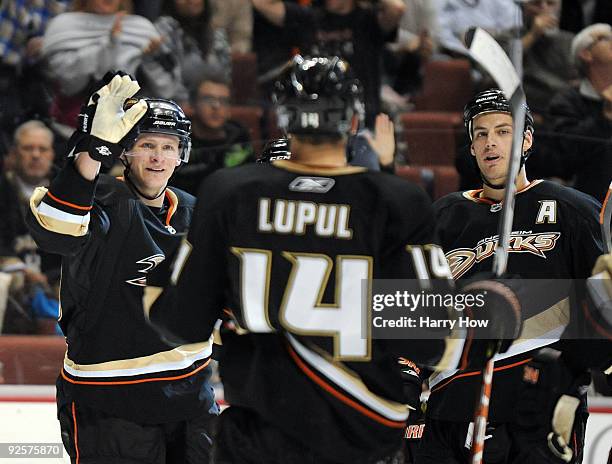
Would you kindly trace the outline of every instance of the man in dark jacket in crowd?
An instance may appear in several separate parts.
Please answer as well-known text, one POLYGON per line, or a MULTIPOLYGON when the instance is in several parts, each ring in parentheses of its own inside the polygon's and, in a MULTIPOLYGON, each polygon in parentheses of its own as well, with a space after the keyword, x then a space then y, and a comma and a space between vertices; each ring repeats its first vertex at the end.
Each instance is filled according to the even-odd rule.
POLYGON ((555 95, 549 108, 550 123, 557 134, 557 149, 560 159, 555 163, 560 170, 559 175, 566 178, 574 178, 574 185, 576 189, 592 195, 602 202, 612 177, 612 27, 608 24, 599 23, 586 28, 576 35, 572 43, 572 54, 583 78, 578 89, 570 89, 555 95))

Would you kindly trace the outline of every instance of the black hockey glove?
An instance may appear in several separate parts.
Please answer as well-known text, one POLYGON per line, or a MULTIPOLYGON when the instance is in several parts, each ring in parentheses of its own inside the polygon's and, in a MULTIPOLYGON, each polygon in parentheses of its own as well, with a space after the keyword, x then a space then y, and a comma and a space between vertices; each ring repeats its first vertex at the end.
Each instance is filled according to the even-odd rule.
POLYGON ((517 293, 521 285, 519 279, 503 278, 496 278, 490 273, 478 274, 465 285, 462 290, 466 294, 474 296, 474 304, 464 310, 464 316, 476 322, 473 327, 469 327, 460 369, 479 369, 496 354, 506 352, 514 340, 518 338, 522 329, 522 314, 521 305, 517 293))
POLYGON ((590 378, 587 372, 577 367, 573 367, 560 352, 549 348, 544 348, 524 367, 523 376, 516 404, 517 437, 529 448, 542 456, 542 462, 574 463, 574 450, 570 449, 571 437, 581 397, 584 393, 590 378))
POLYGON ((82 108, 78 121, 78 128, 69 142, 69 146, 74 147, 73 153, 87 152, 92 159, 101 162, 103 166, 110 168, 125 149, 129 149, 133 144, 137 135, 134 129, 139 120, 143 117, 147 110, 147 106, 145 100, 140 100, 126 111, 123 109, 125 101, 137 93, 140 88, 139 84, 128 74, 119 71, 107 73, 102 80, 97 91, 92 94, 87 105, 82 108))
POLYGON ((416 410, 420 408, 420 398, 422 390, 423 378, 421 374, 423 369, 410 360, 401 356, 398 360, 403 384, 403 389, 405 398, 404 402, 416 410))

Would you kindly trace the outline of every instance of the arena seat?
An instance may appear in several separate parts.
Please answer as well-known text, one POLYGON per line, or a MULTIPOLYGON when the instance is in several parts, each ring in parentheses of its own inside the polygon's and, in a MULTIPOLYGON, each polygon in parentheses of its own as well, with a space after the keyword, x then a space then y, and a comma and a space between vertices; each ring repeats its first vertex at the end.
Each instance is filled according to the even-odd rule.
POLYGON ((400 119, 402 127, 404 141, 407 145, 406 161, 411 165, 432 165, 453 166, 459 138, 462 133, 462 119, 460 114, 455 112, 410 112, 401 114, 400 119))
POLYGON ((471 65, 467 59, 452 59, 450 60, 436 60, 427 62, 423 69, 423 86, 421 94, 415 97, 416 111, 462 111, 465 104, 470 100, 474 93, 474 85, 471 74, 471 65))
POLYGON ((459 186, 459 175, 454 167, 450 166, 396 166, 396 175, 404 178, 420 186, 430 197, 434 201, 450 193, 457 191, 459 186))
POLYGON ((397 166, 395 170, 395 174, 420 186, 432 199, 434 195, 434 173, 432 169, 419 166, 411 166, 404 165, 400 166, 397 166))
POLYGON ((67 345, 63 336, 42 336, 1 335, 0 340, 0 361, 2 368, 0 379, 0 383, 13 384, 54 385, 60 371, 67 345))
POLYGON ((454 166, 433 166, 432 168, 434 172, 434 201, 448 194, 458 191, 459 187, 459 182, 460 176, 454 166))
POLYGON ((257 74, 256 53, 240 53, 234 52, 231 56, 232 75, 231 92, 232 98, 235 104, 239 105, 252 104, 258 101, 257 74))
POLYGON ((239 122, 247 128, 248 128, 251 139, 255 152, 258 153, 262 146, 261 125, 261 120, 263 113, 262 107, 254 106, 250 106, 232 105, 230 109, 230 118, 239 122))

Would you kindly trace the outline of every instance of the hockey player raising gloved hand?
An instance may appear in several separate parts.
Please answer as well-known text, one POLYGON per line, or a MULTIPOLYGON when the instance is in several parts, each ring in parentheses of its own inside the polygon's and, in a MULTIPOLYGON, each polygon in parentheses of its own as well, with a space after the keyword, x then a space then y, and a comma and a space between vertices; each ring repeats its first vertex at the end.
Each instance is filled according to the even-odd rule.
POLYGON ((67 340, 68 348, 57 386, 58 417, 65 447, 72 460, 84 463, 119 463, 132 462, 198 464, 207 462, 211 446, 209 422, 217 411, 212 388, 209 383, 212 346, 209 340, 181 346, 174 350, 160 339, 143 318, 142 295, 148 272, 174 253, 191 222, 195 201, 193 196, 167 185, 174 171, 189 158, 191 124, 180 107, 173 101, 149 98, 131 98, 139 89, 138 82, 123 73, 110 74, 90 99, 82 117, 73 156, 69 156, 64 167, 48 188, 37 188, 31 198, 27 220, 32 236, 41 249, 62 255, 61 301, 62 313, 60 325, 67 340), (102 164, 110 165, 118 156, 126 168, 121 179, 98 173, 102 164))

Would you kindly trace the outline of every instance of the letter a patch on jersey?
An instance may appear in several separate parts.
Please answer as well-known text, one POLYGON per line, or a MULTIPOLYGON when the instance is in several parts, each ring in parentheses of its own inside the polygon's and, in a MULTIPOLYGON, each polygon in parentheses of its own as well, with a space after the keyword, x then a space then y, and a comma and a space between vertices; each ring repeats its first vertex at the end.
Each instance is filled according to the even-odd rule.
POLYGON ((555 200, 539 200, 540 206, 536 220, 536 224, 545 224, 543 223, 556 224, 557 204, 555 200))

